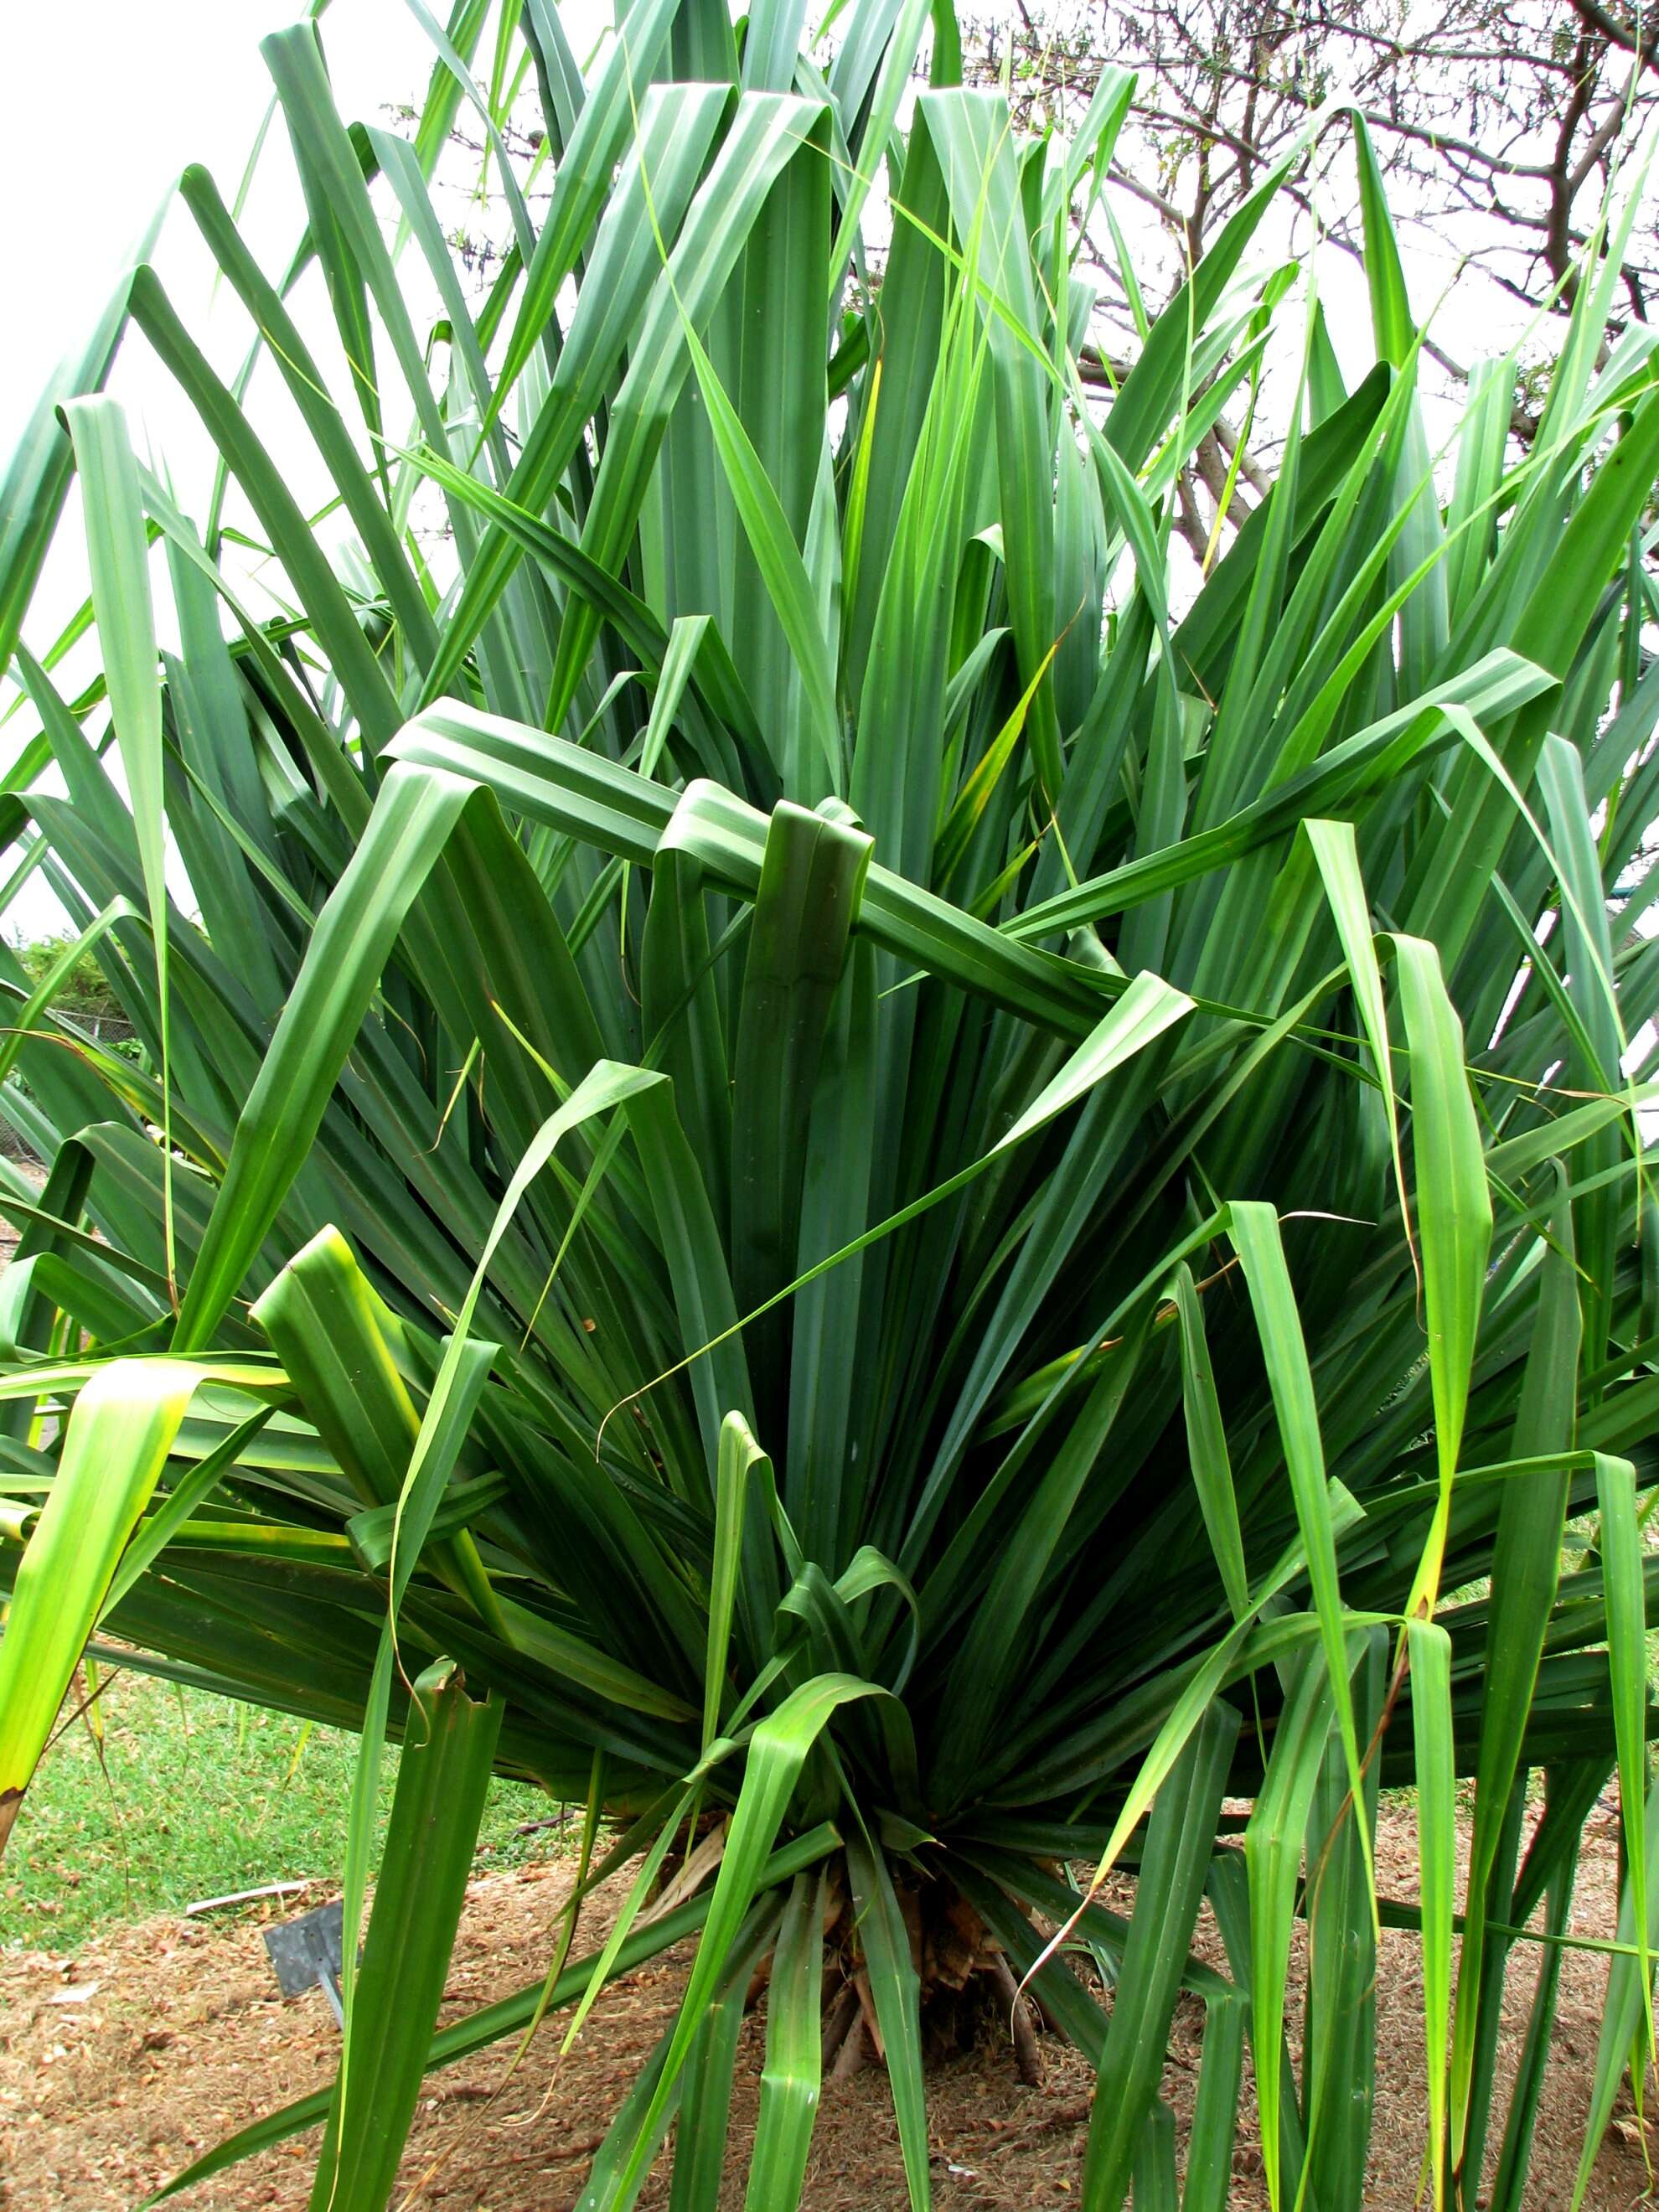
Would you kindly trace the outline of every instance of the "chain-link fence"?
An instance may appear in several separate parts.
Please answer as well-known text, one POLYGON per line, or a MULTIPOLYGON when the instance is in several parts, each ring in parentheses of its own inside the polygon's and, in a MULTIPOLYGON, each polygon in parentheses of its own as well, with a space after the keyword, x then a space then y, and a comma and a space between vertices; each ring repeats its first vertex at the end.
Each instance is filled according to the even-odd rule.
MULTIPOLYGON (((58 1013, 59 1026, 86 1039, 89 1042, 109 1048, 118 1048, 131 1042, 137 1034, 133 1024, 118 1012, 58 1013)), ((3 1116, 0 1116, 0 1156, 16 1164, 40 1169, 46 1164, 33 1146, 3 1116)))

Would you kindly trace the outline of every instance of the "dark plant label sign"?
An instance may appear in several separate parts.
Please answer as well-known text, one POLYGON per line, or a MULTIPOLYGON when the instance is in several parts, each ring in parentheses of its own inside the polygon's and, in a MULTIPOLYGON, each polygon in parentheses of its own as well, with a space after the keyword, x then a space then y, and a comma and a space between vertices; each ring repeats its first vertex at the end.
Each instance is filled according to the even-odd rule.
POLYGON ((294 1997, 320 1984, 337 2021, 343 2023, 340 1985, 343 1960, 343 1904, 338 1899, 264 1931, 264 1940, 284 1996, 294 1997))

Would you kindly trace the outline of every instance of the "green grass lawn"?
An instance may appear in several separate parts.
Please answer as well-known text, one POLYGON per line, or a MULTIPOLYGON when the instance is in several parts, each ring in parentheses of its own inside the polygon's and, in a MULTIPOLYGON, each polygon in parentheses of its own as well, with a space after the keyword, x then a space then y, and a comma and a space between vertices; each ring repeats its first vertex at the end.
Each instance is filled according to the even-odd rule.
MULTIPOLYGON (((40 1767, 0 1869, 0 1948, 66 1950, 111 1922, 181 1909, 191 1900, 284 1879, 340 1877, 356 1738, 130 1672, 110 1677, 94 1710, 102 1714, 102 1754, 85 1715, 65 1729, 40 1767)), ((493 1869, 554 1854, 564 1847, 564 1832, 551 1828, 519 1838, 514 1830, 557 1810, 532 1786, 498 1779, 493 1784, 480 1840, 480 1867, 493 1869)), ((398 1753, 389 1747, 383 1773, 380 1820, 389 1813, 398 1753)))

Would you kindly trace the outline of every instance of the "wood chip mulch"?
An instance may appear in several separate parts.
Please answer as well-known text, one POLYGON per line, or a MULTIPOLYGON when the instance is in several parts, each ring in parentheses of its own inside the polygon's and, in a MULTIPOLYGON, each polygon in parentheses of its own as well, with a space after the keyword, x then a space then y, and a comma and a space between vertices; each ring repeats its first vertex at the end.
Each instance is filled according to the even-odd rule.
MULTIPOLYGON (((9 2212, 127 2212, 162 2180, 240 2124, 328 2081, 338 2040, 319 1993, 284 2003, 277 1995, 258 1931, 295 1905, 279 1900, 211 1923, 161 1918, 116 1929, 68 1955, 0 1952, 0 2203, 9 2212)), ((560 2026, 550 2022, 510 2081, 507 2045, 430 2077, 401 2179, 430 2212, 567 2212, 629 2079, 667 2024, 687 1971, 683 1951, 647 1965, 605 1995, 568 2058, 557 2059, 560 2026)), ((1048 2212, 1079 2201, 1091 2077, 1074 2052, 1041 2037, 1042 2087, 1022 2087, 1005 2041, 993 2033, 929 2079, 934 2201, 942 2212, 1048 2212)), ((1377 2106, 1367 2212, 1408 2212, 1419 2199, 1423 2133, 1421 1982, 1413 1937, 1386 1933, 1380 1965, 1377 2106)), ((569 1865, 556 1860, 474 1881, 452 1966, 444 2016, 454 2019, 543 1972, 569 1865)), ((803 2202, 805 2212, 900 2212, 906 2202, 895 2123, 882 2070, 868 2066, 826 2088, 803 2202)), ((1528 2201, 1536 2212, 1566 2212, 1582 2136, 1606 1974, 1599 1957, 1568 1954, 1528 2201)), ((182 2212, 242 2212, 306 2205, 316 2143, 313 2135, 216 2177, 178 2200, 182 2212)), ((1587 2201, 1593 2212, 1622 2212, 1650 2198, 1638 2123, 1625 2095, 1587 2201)), ((1579 1932, 1607 1936, 1614 1926, 1616 1822, 1598 1810, 1587 1842, 1575 1918, 1579 1932)), ((726 2201, 742 2205, 741 2164, 753 2127, 763 2040, 763 2008, 744 2026, 730 2136, 726 2201)), ((1183 2133, 1190 2117, 1203 2014, 1183 1998, 1164 2087, 1183 2133)), ((1379 1836, 1379 1875, 1385 1894, 1415 1895, 1415 1841, 1406 1811, 1387 1809, 1379 1836)), ((1235 2148, 1233 2205, 1244 2212, 1266 2205, 1258 2144, 1247 2123, 1235 2148)), ((1514 2064, 1530 1992, 1531 1968, 1523 1952, 1504 2036, 1505 2064, 1514 2064)), ((622 1893, 616 1883, 583 1913, 580 1948, 599 1937, 622 1893)), ((663 2212, 668 2189, 659 2172, 639 2200, 645 2212, 663 2212)), ((1292 1975, 1291 2048, 1299 2034, 1299 1983, 1292 1975)))

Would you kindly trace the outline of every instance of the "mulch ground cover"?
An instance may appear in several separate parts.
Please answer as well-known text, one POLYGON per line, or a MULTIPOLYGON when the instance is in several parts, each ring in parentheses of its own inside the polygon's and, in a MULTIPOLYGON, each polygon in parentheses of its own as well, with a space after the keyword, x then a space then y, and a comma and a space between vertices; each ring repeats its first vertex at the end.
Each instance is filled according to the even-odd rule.
MULTIPOLYGON (((38 1951, 0 1957, 0 2202, 11 2212, 122 2212, 232 2129, 328 2081, 338 2038, 319 1993, 283 2002, 273 1984, 255 1908, 217 1922, 158 1918, 115 1929, 65 1955, 38 1951)), ((648 1964, 605 1994, 570 2055, 557 2058, 561 2025, 550 2021, 510 2080, 507 2044, 429 2077, 401 2179, 433 2212, 563 2212, 575 2203, 588 2161, 633 2073, 667 2024, 687 1971, 684 1950, 648 1964)), ((929 2083, 934 2201, 943 2212, 1077 2205, 1092 2080, 1086 2065, 1054 2038, 1040 2037, 1042 2086, 1022 2085, 1006 2037, 989 2016, 973 2048, 933 2068, 929 2083)), ((1386 1932, 1379 1966, 1377 2111, 1367 2212, 1405 2212, 1419 2199, 1424 2112, 1419 1972, 1414 1937, 1386 1932)), ((481 1875, 471 1887, 447 1990, 445 2019, 458 2017, 544 1972, 569 1863, 557 1862, 481 1875)), ((803 2202, 807 2212, 897 2212, 906 2201, 894 2119, 882 2069, 870 2063, 848 2079, 827 2083, 803 2202)), ((1528 2202, 1540 2212, 1565 2212, 1583 2131, 1607 1970, 1595 1954, 1568 1953, 1528 2202)), ((316 2145, 310 2135, 209 2181, 179 2200, 182 2212, 242 2212, 306 2205, 316 2145)), ((1625 2098, 1587 2200, 1596 2212, 1650 2202, 1638 2124, 1625 2098)), ((1615 1911, 1616 1820, 1598 1812, 1588 1836, 1574 1922, 1579 1933, 1610 1935, 1615 1911)), ((745 2023, 732 2121, 727 2202, 742 2204, 742 2163, 754 2124, 764 2033, 763 2004, 745 2023)), ((1415 1894, 1415 1844, 1407 1807, 1385 1808, 1378 1843, 1379 1881, 1387 1895, 1415 1894)), ((1200 2007, 1183 1998, 1164 2087, 1185 2134, 1203 2025, 1200 2007)), ((1267 2203, 1258 2144, 1247 2122, 1236 2146, 1232 2203, 1245 2212, 1267 2203)), ((1530 1991, 1532 1962, 1522 1950, 1504 2032, 1506 2064, 1514 2063, 1530 1991)), ((583 1911, 581 1948, 600 1936, 623 1891, 622 1877, 583 1911)), ((640 2202, 650 2212, 666 2205, 666 2180, 654 2174, 640 2202)), ((280 1918, 325 1893, 269 1907, 280 1918)), ((1294 1972, 1290 2002, 1292 2049, 1300 1998, 1294 1972)))

